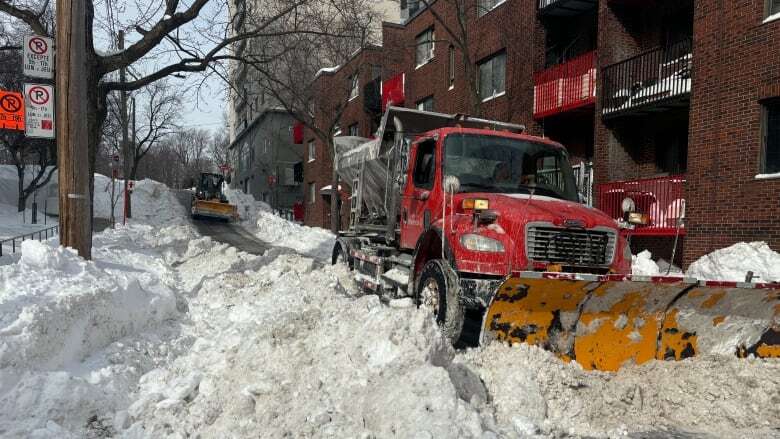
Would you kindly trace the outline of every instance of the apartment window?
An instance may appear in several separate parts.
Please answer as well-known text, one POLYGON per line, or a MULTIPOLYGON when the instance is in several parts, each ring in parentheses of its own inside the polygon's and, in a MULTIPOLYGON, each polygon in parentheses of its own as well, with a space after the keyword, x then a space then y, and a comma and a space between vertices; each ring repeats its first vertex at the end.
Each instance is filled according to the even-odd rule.
POLYGON ((478 68, 478 82, 480 98, 484 101, 491 99, 504 94, 505 90, 506 52, 501 52, 479 63, 478 68))
POLYGON ((762 170, 763 173, 780 173, 780 98, 778 98, 763 105, 763 155, 762 159, 763 163, 762 170))
POLYGON ((308 162, 313 162, 316 158, 316 149, 315 142, 316 141, 312 140, 308 142, 308 162))
POLYGON ((480 17, 486 14, 493 9, 504 2, 506 0, 479 0, 478 16, 480 17))
POLYGON ((767 12, 767 16, 772 16, 780 14, 780 0, 767 0, 767 7, 766 5, 767 12))
POLYGON ((349 99, 350 100, 354 99, 354 98, 358 97, 359 93, 359 84, 358 75, 356 72, 355 74, 349 77, 350 90, 349 99))
POLYGON ((433 111, 433 96, 429 96, 417 102, 416 106, 418 110, 427 111, 433 111))
POLYGON ((453 45, 450 45, 448 51, 448 77, 449 89, 454 88, 455 78, 455 49, 453 45))
POLYGON ((357 123, 350 125, 348 128, 348 135, 351 136, 358 136, 358 123, 357 123))
POLYGON ((416 66, 419 67, 433 59, 434 55, 434 32, 433 28, 430 28, 417 36, 415 40, 416 46, 416 66))
POLYGON ((313 183, 309 183, 308 187, 309 199, 309 204, 315 204, 316 200, 316 190, 315 183, 311 182, 313 183))

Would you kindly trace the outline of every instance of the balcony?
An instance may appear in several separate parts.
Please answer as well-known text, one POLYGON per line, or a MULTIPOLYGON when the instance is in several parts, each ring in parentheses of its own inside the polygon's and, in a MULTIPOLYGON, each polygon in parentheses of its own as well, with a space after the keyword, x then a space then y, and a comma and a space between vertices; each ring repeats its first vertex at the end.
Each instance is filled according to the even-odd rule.
MULTIPOLYGON (((624 198, 630 198, 634 201, 637 211, 649 215, 650 221, 647 225, 639 226, 633 231, 631 235, 660 236, 675 236, 678 220, 684 211, 685 202, 684 187, 686 181, 685 174, 663 177, 606 183, 596 185, 597 201, 597 208, 616 220, 622 219, 623 215, 621 206, 624 198)), ((683 224, 680 229, 680 235, 684 235, 686 231, 683 224)))
POLYGON ((534 74, 534 118, 538 119, 579 108, 590 106, 595 103, 596 89, 596 53, 592 51, 578 56, 567 62, 552 67, 534 74))
POLYGON ((570 16, 577 15, 581 13, 595 8, 597 4, 597 0, 538 0, 538 9, 540 14, 554 16, 570 16))
POLYGON ((605 118, 623 115, 646 113, 676 107, 685 107, 689 105, 692 71, 692 39, 686 39, 669 46, 656 48, 626 60, 603 68, 601 76, 602 80, 602 113, 605 118))

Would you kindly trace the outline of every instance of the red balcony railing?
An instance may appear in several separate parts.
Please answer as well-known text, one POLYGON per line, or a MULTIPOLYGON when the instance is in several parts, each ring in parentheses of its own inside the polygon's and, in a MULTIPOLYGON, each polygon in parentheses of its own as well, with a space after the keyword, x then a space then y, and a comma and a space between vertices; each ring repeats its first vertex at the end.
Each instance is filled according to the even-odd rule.
POLYGON ((534 74, 534 118, 543 118, 551 115, 594 104, 596 93, 596 53, 592 51, 576 57, 565 63, 557 65, 534 74))
MULTIPOLYGON (((685 174, 672 176, 626 181, 613 182, 596 185, 597 201, 597 207, 616 220, 622 219, 623 214, 621 206, 624 199, 629 198, 633 199, 638 212, 649 214, 650 220, 649 224, 638 227, 631 233, 635 235, 668 236, 675 234, 678 221, 684 210, 685 200, 684 188, 685 182, 685 174)), ((686 230, 682 226, 679 233, 684 234, 686 230)))

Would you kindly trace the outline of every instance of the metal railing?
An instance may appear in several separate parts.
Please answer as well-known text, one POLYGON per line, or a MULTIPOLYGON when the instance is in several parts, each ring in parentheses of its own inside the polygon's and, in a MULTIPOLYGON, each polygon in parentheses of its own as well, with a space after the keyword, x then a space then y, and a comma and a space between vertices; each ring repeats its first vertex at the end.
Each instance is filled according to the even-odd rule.
POLYGON ((567 111, 595 103, 596 89, 596 51, 591 51, 573 58, 569 61, 538 72, 534 73, 534 118, 540 118, 567 111))
POLYGON ((557 8, 561 8, 563 15, 571 15, 591 9, 595 8, 597 4, 597 0, 538 0, 538 10, 541 11, 549 10, 557 8))
POLYGON ((38 231, 32 232, 1 240, 0 241, 0 257, 4 256, 3 247, 10 242, 11 251, 10 254, 14 253, 21 248, 21 242, 27 239, 36 239, 36 235, 39 241, 58 235, 58 226, 53 226, 38 231), (18 240, 19 245, 16 244, 18 240))
MULTIPOLYGON (((621 206, 624 198, 630 198, 634 201, 637 211, 649 215, 651 221, 646 225, 638 227, 631 233, 635 235, 671 236, 675 234, 678 220, 684 211, 685 199, 684 185, 686 181, 685 174, 671 176, 596 184, 597 208, 616 220, 622 219, 623 215, 621 206)), ((684 225, 679 232, 684 235, 684 225)))
POLYGON ((652 104, 658 105, 674 98, 681 98, 690 95, 692 70, 692 39, 685 39, 666 47, 659 47, 620 62, 604 67, 601 73, 602 82, 601 91, 602 112, 605 116, 628 112, 652 104))

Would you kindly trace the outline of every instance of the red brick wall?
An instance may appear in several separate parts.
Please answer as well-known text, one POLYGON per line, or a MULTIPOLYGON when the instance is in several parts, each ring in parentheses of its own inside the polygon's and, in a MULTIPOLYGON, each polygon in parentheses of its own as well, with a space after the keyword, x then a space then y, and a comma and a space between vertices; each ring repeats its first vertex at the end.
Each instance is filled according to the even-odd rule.
POLYGON ((753 177, 760 172, 761 139, 760 135, 761 99, 780 96, 780 20, 763 24, 765 3, 761 0, 700 0, 696 2, 694 33, 694 75, 691 114, 687 194, 688 234, 686 240, 685 259, 686 265, 703 254, 739 241, 764 240, 776 251, 780 250, 780 180, 757 180, 753 177))

